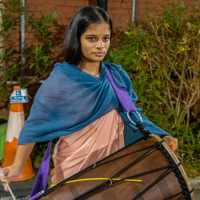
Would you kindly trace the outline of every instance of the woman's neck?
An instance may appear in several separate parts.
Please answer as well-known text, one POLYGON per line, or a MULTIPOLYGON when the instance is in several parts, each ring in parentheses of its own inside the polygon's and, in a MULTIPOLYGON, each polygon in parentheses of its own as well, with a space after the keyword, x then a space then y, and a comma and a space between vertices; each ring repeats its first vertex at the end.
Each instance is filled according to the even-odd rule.
POLYGON ((83 71, 92 75, 95 76, 99 73, 100 69, 100 62, 83 62, 81 63, 77 66, 83 70, 81 71, 83 71))

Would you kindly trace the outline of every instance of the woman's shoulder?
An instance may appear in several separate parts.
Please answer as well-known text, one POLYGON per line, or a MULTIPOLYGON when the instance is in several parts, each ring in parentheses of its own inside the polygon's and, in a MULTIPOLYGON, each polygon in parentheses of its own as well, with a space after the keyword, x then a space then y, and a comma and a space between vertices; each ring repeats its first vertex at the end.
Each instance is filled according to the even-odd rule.
POLYGON ((127 73, 122 67, 122 66, 117 64, 108 62, 109 63, 104 64, 109 67, 112 73, 114 72, 118 72, 122 77, 122 78, 127 79, 128 78, 129 80, 129 77, 127 73))
POLYGON ((105 65, 112 69, 113 68, 119 71, 122 69, 121 65, 115 64, 116 63, 107 62, 109 63, 105 63, 105 65))
POLYGON ((116 84, 119 86, 126 87, 124 86, 129 87, 130 87, 131 82, 129 77, 127 73, 122 67, 121 65, 118 65, 114 63, 106 63, 105 65, 109 67, 114 78, 116 84))

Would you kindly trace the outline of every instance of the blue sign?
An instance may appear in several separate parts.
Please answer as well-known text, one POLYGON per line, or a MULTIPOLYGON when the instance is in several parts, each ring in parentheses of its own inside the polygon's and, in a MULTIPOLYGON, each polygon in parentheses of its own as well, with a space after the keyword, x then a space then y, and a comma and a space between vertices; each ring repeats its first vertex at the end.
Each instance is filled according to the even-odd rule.
POLYGON ((20 90, 16 90, 16 96, 21 96, 21 91, 20 90))
POLYGON ((10 102, 13 103, 27 103, 28 101, 28 93, 26 88, 23 88, 19 90, 14 90, 12 94, 11 93, 10 102))
POLYGON ((27 97, 25 96, 14 96, 12 97, 11 98, 11 103, 26 103, 27 101, 27 97))

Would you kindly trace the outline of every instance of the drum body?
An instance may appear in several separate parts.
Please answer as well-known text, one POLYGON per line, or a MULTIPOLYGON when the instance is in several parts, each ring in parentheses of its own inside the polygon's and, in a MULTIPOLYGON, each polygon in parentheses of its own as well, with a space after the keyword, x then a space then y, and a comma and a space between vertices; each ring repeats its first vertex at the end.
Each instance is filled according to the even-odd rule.
POLYGON ((177 158, 167 145, 157 136, 152 134, 148 139, 134 145, 130 145, 121 149, 115 153, 96 163, 60 183, 52 188, 48 189, 40 198, 42 200, 73 200, 81 200, 85 199, 94 200, 164 200, 172 199, 176 200, 183 199, 189 200, 194 198, 191 186, 185 173, 177 158), (135 179, 142 180, 142 182, 125 181, 124 179, 135 179), (91 180, 90 178, 106 178, 106 180, 91 180), (72 180, 81 180, 77 182, 65 183, 66 181, 70 181, 72 180), (118 178, 123 180, 114 180, 111 178, 118 178), (85 181, 81 179, 89 179, 85 181))

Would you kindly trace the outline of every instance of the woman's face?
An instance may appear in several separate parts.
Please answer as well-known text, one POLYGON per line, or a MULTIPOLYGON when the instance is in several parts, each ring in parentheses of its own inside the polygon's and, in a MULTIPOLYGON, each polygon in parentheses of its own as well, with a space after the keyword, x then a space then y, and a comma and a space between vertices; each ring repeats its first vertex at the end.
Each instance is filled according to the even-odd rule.
POLYGON ((86 31, 82 34, 80 39, 81 43, 81 51, 83 58, 83 62, 99 62, 103 60, 110 46, 110 35, 111 37, 110 29, 109 25, 107 23, 103 22, 104 23, 97 24, 93 24, 88 27, 86 31))

